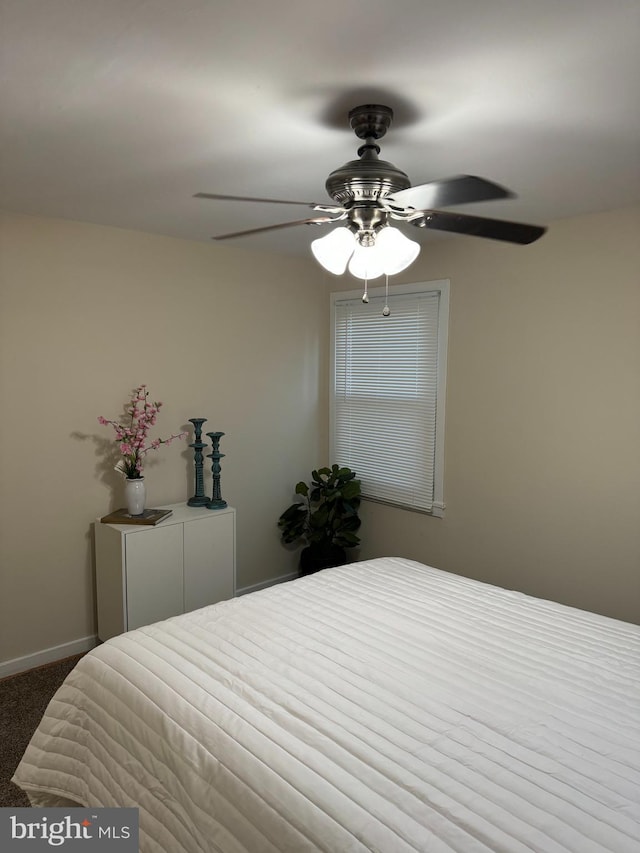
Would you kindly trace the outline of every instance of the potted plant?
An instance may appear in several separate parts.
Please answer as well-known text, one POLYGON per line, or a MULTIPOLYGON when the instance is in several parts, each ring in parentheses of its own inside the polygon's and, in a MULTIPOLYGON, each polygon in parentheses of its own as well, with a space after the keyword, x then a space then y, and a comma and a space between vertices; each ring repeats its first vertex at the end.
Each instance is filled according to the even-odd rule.
POLYGON ((355 532, 362 524, 357 512, 360 504, 361 484, 351 469, 333 464, 331 468, 325 467, 313 471, 311 486, 302 481, 296 485, 295 493, 304 499, 293 504, 283 512, 278 522, 283 540, 287 545, 304 539, 308 544, 300 554, 300 575, 306 575, 324 568, 342 565, 347 562, 347 549, 358 545, 360 540, 355 532))
POLYGON ((186 432, 171 435, 166 439, 156 439, 149 441, 148 434, 151 427, 155 425, 158 413, 164 403, 151 401, 147 387, 143 384, 133 390, 131 400, 126 409, 126 415, 121 422, 99 416, 97 420, 100 424, 113 427, 116 435, 115 441, 122 456, 114 469, 125 477, 125 495, 129 514, 133 516, 143 515, 146 497, 146 489, 143 468, 144 457, 152 450, 157 450, 162 445, 169 445, 176 439, 180 439, 186 436, 186 432))

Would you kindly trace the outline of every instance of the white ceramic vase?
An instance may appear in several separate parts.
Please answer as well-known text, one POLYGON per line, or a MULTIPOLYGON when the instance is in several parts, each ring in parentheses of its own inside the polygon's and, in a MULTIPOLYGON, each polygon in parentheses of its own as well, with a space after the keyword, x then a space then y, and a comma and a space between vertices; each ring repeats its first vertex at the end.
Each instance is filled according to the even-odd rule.
POLYGON ((142 515, 145 509, 146 493, 145 478, 129 479, 128 477, 125 481, 125 499, 128 513, 133 516, 142 515))

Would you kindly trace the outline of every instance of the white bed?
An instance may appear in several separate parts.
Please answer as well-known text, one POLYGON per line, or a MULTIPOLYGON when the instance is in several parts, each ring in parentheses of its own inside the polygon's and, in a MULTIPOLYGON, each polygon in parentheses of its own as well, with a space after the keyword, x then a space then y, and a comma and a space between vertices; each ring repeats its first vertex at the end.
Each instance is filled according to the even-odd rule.
POLYGON ((386 558, 329 570, 116 637, 84 657, 54 697, 13 779, 29 794, 33 805, 140 806, 141 853, 302 853, 425 852, 582 853, 640 851, 640 628, 469 580, 406 560, 386 558))

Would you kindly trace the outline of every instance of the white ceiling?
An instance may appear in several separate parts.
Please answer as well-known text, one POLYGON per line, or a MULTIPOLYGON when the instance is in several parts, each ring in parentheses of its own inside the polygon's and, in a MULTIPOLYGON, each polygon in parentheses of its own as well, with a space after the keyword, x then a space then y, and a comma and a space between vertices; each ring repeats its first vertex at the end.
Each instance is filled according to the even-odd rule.
MULTIPOLYGON (((196 191, 327 202, 324 183, 329 172, 355 157, 359 142, 348 125, 347 110, 362 103, 383 103, 395 109, 395 121, 382 143, 382 156, 408 173, 413 185, 462 173, 479 175, 511 188, 519 198, 458 207, 463 212, 543 224, 562 217, 620 207, 640 201, 640 0, 269 0, 0 0, 0 204, 5 210, 98 223, 197 240, 210 240, 211 235, 306 217, 306 208, 193 199, 196 191)), ((302 253, 321 230, 303 226, 232 241, 233 246, 302 253)), ((412 238, 435 239, 417 228, 412 238)))

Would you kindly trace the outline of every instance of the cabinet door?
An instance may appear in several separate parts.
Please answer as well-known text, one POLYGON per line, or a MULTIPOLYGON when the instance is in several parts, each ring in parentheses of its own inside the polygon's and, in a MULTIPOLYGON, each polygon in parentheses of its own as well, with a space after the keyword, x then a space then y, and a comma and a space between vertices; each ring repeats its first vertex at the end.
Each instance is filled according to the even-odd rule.
POLYGON ((233 597, 234 593, 235 549, 234 513, 226 513, 216 516, 213 509, 211 517, 195 520, 184 524, 184 561, 185 571, 184 594, 186 612, 233 597))
POLYGON ((156 527, 126 535, 127 631, 182 613, 184 607, 183 584, 183 524, 175 524, 164 528, 156 527))

